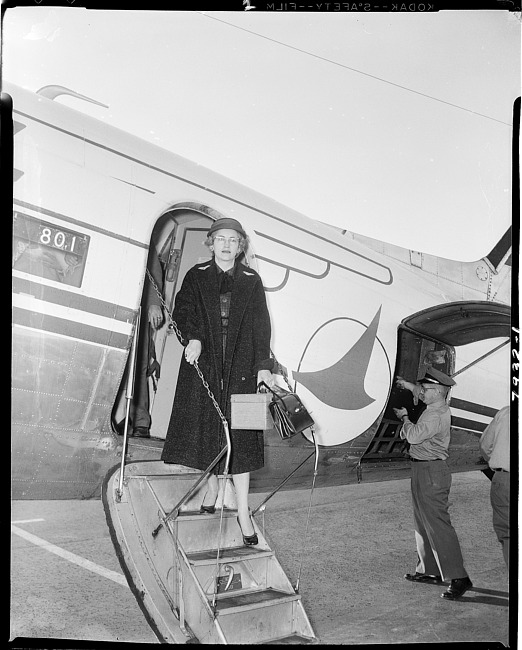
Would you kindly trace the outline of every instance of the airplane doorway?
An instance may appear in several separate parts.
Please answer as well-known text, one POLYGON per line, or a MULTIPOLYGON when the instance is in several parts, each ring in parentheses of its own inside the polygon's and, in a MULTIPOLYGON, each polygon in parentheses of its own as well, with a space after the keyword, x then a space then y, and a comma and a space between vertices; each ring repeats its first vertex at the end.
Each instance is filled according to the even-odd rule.
MULTIPOLYGON (((204 214, 189 210, 174 210, 160 219, 154 230, 153 238, 157 243, 157 247, 164 272, 163 294, 164 300, 170 312, 173 310, 175 298, 187 271, 195 264, 208 260, 211 256, 209 249, 204 245, 206 234, 213 220, 204 214)), ((164 440, 167 432, 183 349, 174 330, 169 325, 169 320, 167 316, 162 326, 155 334, 156 358, 160 366, 160 375, 154 387, 149 384, 151 424, 150 433, 152 437, 164 440)))
MULTIPOLYGON (((505 375, 496 375, 497 382, 489 384, 479 363, 486 358, 490 358, 502 348, 507 352, 511 323, 511 311, 508 305, 485 301, 465 301, 441 305, 416 313, 405 319, 398 329, 398 347, 394 378, 398 376, 413 382, 423 376, 428 364, 451 376, 469 371, 475 395, 482 386, 475 386, 482 379, 487 392, 483 400, 477 403, 477 398, 472 399, 462 392, 464 381, 460 380, 450 394, 460 387, 462 398, 456 399, 452 396, 449 402, 450 407, 463 413, 467 411, 474 419, 459 417, 452 413, 452 440, 450 444, 453 460, 470 455, 469 450, 477 448, 477 434, 484 430, 487 422, 506 401, 509 377, 509 367, 507 363, 505 375), (489 341, 491 350, 482 350, 475 360, 456 371, 457 358, 456 347, 461 358, 463 346, 487 345, 489 341)), ((407 408, 412 421, 416 421, 425 405, 420 401, 415 405, 411 393, 397 388, 394 381, 391 386, 390 395, 380 424, 361 461, 386 461, 406 459, 407 444, 399 438, 399 423, 392 409, 402 406, 407 408)), ((496 364, 502 371, 503 357, 496 356, 496 364)))
MULTIPOLYGON (((171 314, 172 313, 176 295, 187 272, 194 265, 211 259, 211 253, 205 244, 207 231, 214 221, 224 216, 213 209, 200 204, 184 204, 171 209, 159 218, 152 232, 150 247, 151 254, 156 254, 161 266, 162 288, 162 299, 171 314)), ((149 411, 151 417, 150 434, 152 438, 165 440, 170 419, 174 396, 183 349, 163 308, 164 318, 162 325, 152 333, 156 361, 160 370, 148 379, 149 411)), ((125 415, 125 391, 127 376, 125 372, 112 414, 113 427, 122 434, 125 415)), ((244 262, 247 266, 256 267, 253 253, 250 247, 246 251, 244 262)), ((142 319, 147 318, 147 306, 142 304, 142 319)))
POLYGON ((415 400, 411 392, 397 387, 394 379, 399 376, 414 383, 423 377, 427 368, 431 366, 449 375, 453 373, 455 358, 455 351, 453 347, 435 339, 430 338, 401 325, 398 331, 398 345, 395 371, 388 401, 383 416, 376 433, 362 458, 360 462, 369 462, 407 460, 407 443, 399 437, 399 422, 392 408, 406 407, 411 418, 415 423, 426 405, 420 400, 415 400))
MULTIPOLYGON (((214 220, 204 212, 214 212, 202 206, 195 208, 182 207, 170 210, 159 218, 153 230, 150 244, 149 265, 152 256, 156 255, 157 269, 153 274, 162 284, 162 299, 171 313, 173 309, 175 297, 187 270, 197 263, 210 259, 211 255, 209 250, 204 244, 208 229, 214 220)), ((148 390, 148 411, 151 417, 150 434, 153 438, 165 439, 168 426, 177 379, 179 365, 183 349, 177 338, 174 330, 169 327, 169 320, 163 307, 163 321, 159 329, 150 331, 158 370, 143 383, 148 390)), ((126 368, 113 410, 112 416, 113 428, 122 435, 126 409, 126 401, 125 396, 128 373, 126 368)), ((132 431, 132 415, 138 402, 136 391, 137 380, 135 378, 129 430, 132 431)), ((146 295, 147 289, 144 289, 141 320, 148 319, 146 295)), ((143 345, 142 337, 149 335, 148 327, 140 327, 140 338, 137 346, 143 345)), ((216 214, 215 219, 222 215, 216 214)))

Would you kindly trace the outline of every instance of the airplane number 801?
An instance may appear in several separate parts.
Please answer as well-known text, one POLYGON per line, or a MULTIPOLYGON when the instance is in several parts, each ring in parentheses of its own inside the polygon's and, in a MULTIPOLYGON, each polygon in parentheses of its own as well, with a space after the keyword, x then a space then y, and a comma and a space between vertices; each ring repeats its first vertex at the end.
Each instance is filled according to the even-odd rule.
POLYGON ((70 252, 80 252, 76 250, 75 251, 76 237, 58 230, 55 230, 49 227, 41 227, 39 239, 39 243, 43 245, 49 246, 70 252))

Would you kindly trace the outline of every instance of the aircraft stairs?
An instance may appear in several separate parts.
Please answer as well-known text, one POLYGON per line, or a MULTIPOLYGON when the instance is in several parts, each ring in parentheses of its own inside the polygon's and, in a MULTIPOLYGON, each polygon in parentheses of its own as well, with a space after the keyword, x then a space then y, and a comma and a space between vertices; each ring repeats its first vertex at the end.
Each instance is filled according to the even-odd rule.
POLYGON ((303 606, 300 594, 296 593, 254 517, 253 522, 260 543, 255 546, 244 546, 236 510, 225 507, 212 514, 199 514, 202 495, 196 492, 172 518, 169 513, 202 474, 156 461, 129 462, 122 484, 118 468, 104 484, 103 499, 110 530, 121 565, 147 619, 161 642, 177 643, 232 644, 304 644, 317 641, 303 606))
POLYGON ((383 416, 377 431, 363 455, 360 462, 399 461, 403 461, 407 460, 407 456, 405 452, 406 444, 404 440, 400 438, 400 423, 397 418, 383 416))

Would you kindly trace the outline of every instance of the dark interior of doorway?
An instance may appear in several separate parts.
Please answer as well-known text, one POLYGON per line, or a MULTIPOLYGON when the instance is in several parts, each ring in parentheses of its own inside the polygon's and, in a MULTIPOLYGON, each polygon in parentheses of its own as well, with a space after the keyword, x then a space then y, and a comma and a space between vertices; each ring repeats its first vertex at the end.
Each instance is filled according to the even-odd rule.
MULTIPOLYGON (((416 404, 412 393, 408 390, 399 388, 393 381, 390 394, 382 419, 374 436, 362 457, 361 462, 380 462, 405 461, 409 459, 408 450, 408 443, 399 437, 400 422, 395 415, 393 409, 403 407, 407 409, 411 420, 415 422, 425 408, 424 402, 418 400, 416 404)), ((412 383, 423 377, 428 365, 451 375, 454 368, 454 348, 450 346, 412 331, 404 326, 400 326, 398 332, 398 352, 394 377, 401 377, 412 383)))

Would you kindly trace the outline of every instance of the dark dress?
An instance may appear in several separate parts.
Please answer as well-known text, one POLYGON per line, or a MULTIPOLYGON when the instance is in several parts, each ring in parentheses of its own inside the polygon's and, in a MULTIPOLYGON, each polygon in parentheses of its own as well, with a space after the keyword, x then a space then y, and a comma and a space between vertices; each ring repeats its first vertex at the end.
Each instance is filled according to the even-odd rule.
MULTIPOLYGON (((230 395, 235 394, 256 393, 258 371, 262 369, 272 370, 274 360, 270 358, 271 325, 264 291, 260 277, 255 271, 238 262, 235 266, 226 334, 226 347, 224 352, 219 282, 219 270, 214 260, 193 266, 187 273, 176 299, 173 316, 185 340, 198 339, 202 344, 202 351, 197 363, 226 418, 230 423, 230 395)), ((195 368, 182 358, 172 412, 161 460, 202 470, 206 469, 226 444, 226 439, 223 424, 195 368)), ((235 474, 250 472, 263 467, 264 461, 263 431, 247 430, 231 430, 231 454, 229 472, 235 474)), ((224 460, 215 470, 222 473, 224 460)))

